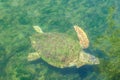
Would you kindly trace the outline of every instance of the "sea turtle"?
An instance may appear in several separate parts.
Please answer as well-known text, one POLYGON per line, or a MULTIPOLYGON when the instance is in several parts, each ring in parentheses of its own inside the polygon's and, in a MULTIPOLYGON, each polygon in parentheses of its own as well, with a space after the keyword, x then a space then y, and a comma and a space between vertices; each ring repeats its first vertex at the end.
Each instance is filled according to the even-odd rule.
POLYGON ((35 28, 36 33, 31 36, 30 37, 31 42, 32 46, 35 50, 37 52, 29 53, 28 56, 28 61, 32 61, 36 60, 40 58, 47 62, 49 64, 56 67, 61 68, 76 66, 78 68, 86 64, 90 65, 95 64, 100 64, 99 59, 94 56, 90 54, 85 52, 83 49, 87 48, 89 45, 89 41, 86 34, 80 27, 75 25, 74 28, 77 33, 77 35, 79 39, 80 40, 76 40, 71 37, 68 35, 61 33, 54 32, 44 33, 40 27, 38 26, 33 26, 34 30, 35 28))

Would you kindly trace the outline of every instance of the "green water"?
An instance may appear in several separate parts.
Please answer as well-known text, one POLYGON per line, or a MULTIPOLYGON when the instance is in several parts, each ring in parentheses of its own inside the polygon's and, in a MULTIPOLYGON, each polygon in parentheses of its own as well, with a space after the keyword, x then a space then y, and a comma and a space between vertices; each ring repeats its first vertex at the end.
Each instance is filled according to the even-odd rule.
POLYGON ((117 13, 120 13, 120 9, 119 7, 120 3, 119 0, 0 0, 0 80, 119 80, 120 78, 120 22, 120 15, 117 13), (31 63, 33 62, 28 62, 27 59, 28 53, 33 52, 34 50, 31 45, 29 37, 30 36, 35 33, 32 26, 34 26, 36 25, 40 26, 43 30, 45 32, 52 32, 54 31, 63 33, 67 34, 76 39, 76 35, 73 28, 74 25, 78 25, 82 28, 84 29, 88 36, 90 41, 90 47, 86 50, 100 59, 100 64, 98 65, 86 65, 77 69, 78 68, 69 68, 61 69, 53 67, 49 65, 45 62, 41 60, 31 63))

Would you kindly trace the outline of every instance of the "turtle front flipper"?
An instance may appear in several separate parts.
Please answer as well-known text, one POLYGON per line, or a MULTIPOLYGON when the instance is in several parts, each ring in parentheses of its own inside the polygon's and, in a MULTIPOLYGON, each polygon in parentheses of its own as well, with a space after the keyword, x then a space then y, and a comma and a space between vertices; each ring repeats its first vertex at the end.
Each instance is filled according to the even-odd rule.
POLYGON ((32 61, 36 60, 40 58, 40 53, 36 52, 32 52, 34 53, 29 53, 28 58, 27 57, 28 61, 32 61))
POLYGON ((34 30, 39 33, 43 33, 42 29, 38 26, 33 26, 34 30))
POLYGON ((87 36, 85 32, 84 33, 84 29, 83 31, 79 26, 75 25, 74 28, 77 33, 78 39, 79 37, 80 45, 81 45, 83 49, 88 48, 89 44, 89 41, 87 36))

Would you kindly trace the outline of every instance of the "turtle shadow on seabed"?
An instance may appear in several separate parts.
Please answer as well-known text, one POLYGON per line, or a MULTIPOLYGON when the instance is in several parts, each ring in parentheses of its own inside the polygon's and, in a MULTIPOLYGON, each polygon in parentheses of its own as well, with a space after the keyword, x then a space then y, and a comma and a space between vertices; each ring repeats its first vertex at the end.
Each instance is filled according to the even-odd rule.
POLYGON ((64 75, 71 74, 79 74, 80 78, 83 80, 85 79, 83 78, 85 78, 90 75, 90 74, 94 72, 96 75, 99 73, 99 69, 98 69, 97 65, 85 65, 79 68, 74 67, 76 66, 72 67, 60 68, 58 68, 53 66, 48 64, 48 63, 41 59, 39 59, 35 61, 30 62, 33 64, 37 64, 41 63, 42 65, 46 66, 51 70, 56 71, 54 72, 59 72, 59 73, 64 75))
POLYGON ((99 68, 98 68, 98 65, 85 65, 79 68, 78 71, 79 74, 80 74, 81 79, 83 79, 84 80, 84 78, 88 77, 88 76, 91 76, 91 78, 89 80, 91 80, 92 77, 92 80, 97 80, 95 78, 99 74, 99 68), (93 79, 94 78, 94 79, 93 79))
POLYGON ((109 58, 105 53, 98 49, 94 50, 93 51, 91 47, 90 47, 86 49, 84 49, 84 51, 97 57, 100 58, 108 59, 109 58))

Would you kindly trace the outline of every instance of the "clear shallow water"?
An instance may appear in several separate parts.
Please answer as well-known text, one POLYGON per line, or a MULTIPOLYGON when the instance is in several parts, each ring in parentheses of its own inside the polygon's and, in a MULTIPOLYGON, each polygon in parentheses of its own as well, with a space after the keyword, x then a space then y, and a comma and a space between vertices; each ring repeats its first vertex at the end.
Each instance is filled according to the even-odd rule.
POLYGON ((120 64, 120 57, 119 52, 120 52, 119 48, 120 40, 119 36, 120 30, 120 25, 119 21, 120 21, 119 11, 120 8, 118 7, 119 3, 118 1, 109 0, 93 0, 95 1, 87 0, 60 0, 62 1, 56 0, 40 0, 42 1, 34 0, 25 0, 27 1, 21 0, 0 0, 0 80, 119 80, 120 72, 119 68, 120 64), (76 39, 76 35, 73 29, 73 25, 77 25, 76 24, 83 28, 87 34, 90 40, 90 47, 85 51, 87 51, 99 58, 101 62, 101 64, 97 65, 85 65, 78 69, 76 68, 69 68, 61 69, 53 67, 49 65, 45 62, 41 60, 36 61, 31 63, 27 61, 27 54, 34 51, 30 43, 29 35, 30 36, 35 32, 31 26, 38 25, 46 32, 54 32, 52 31, 61 32, 67 34, 76 39))

